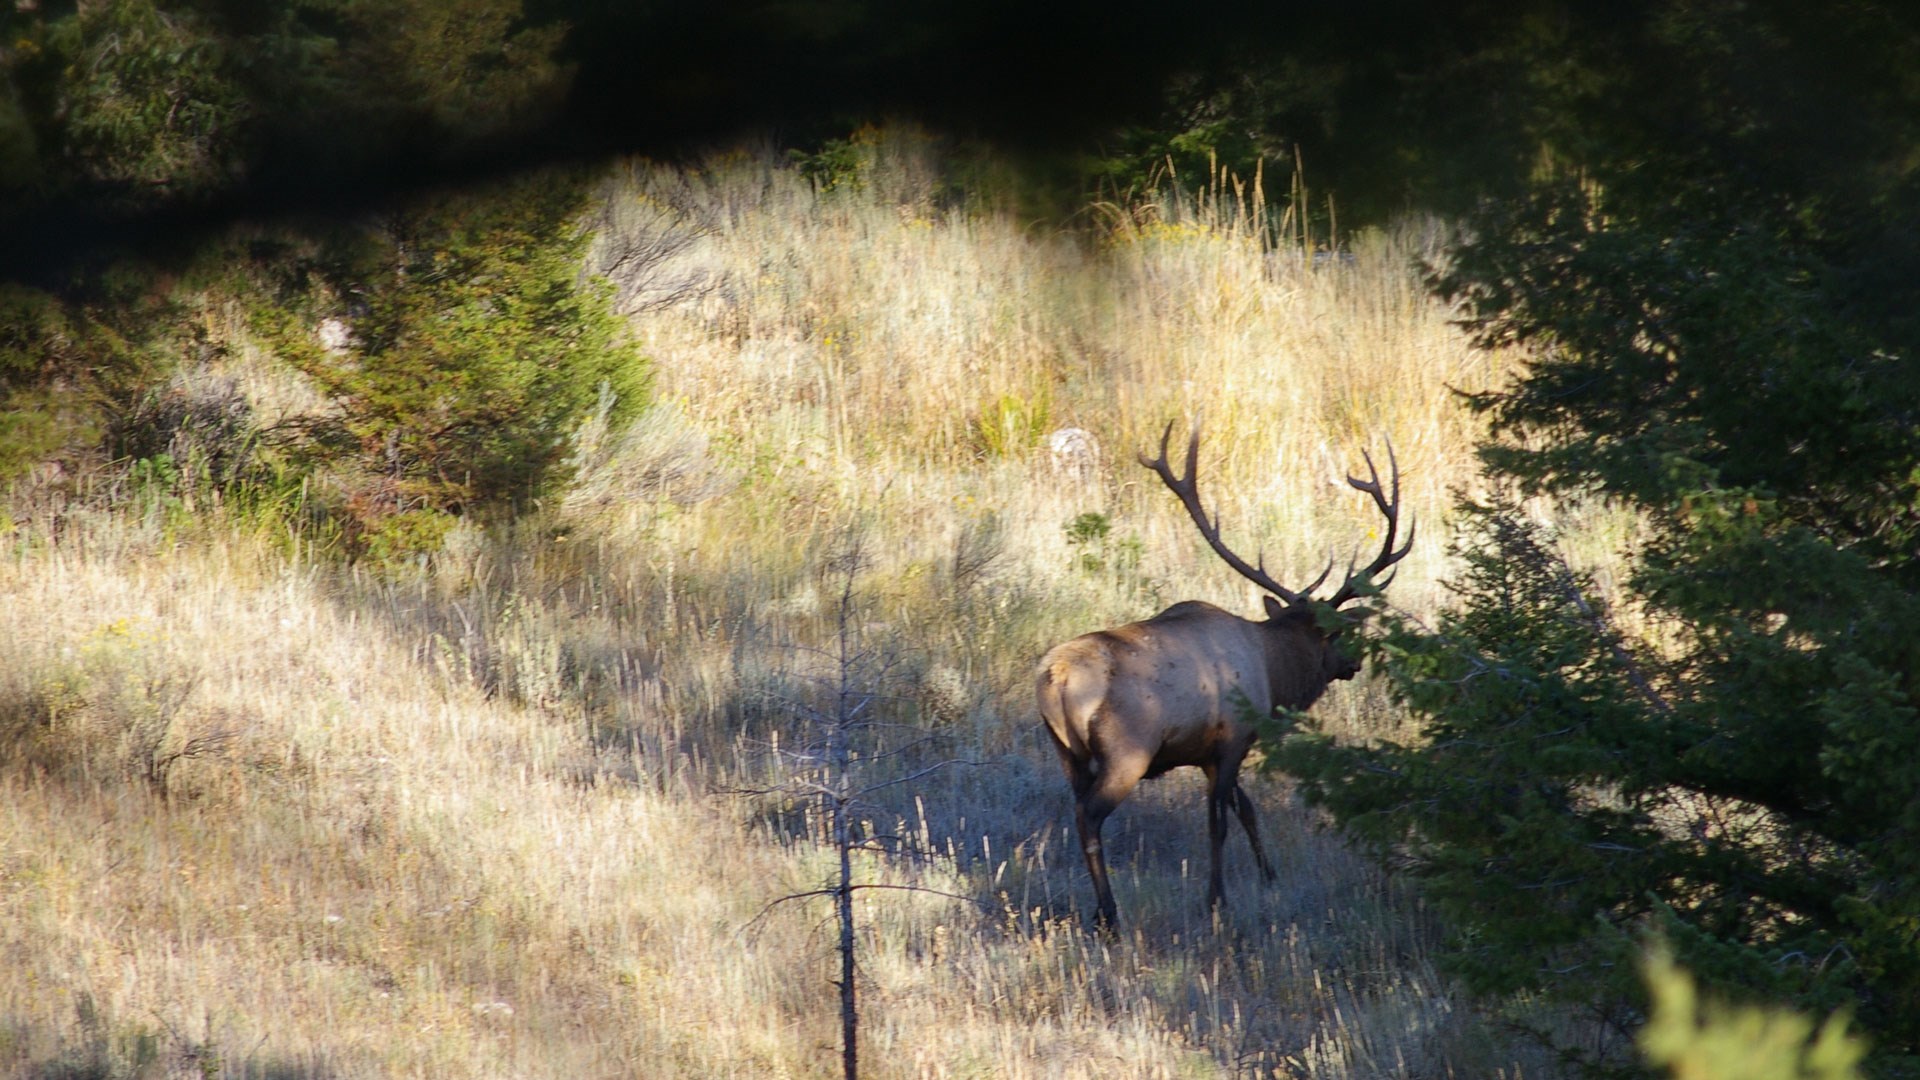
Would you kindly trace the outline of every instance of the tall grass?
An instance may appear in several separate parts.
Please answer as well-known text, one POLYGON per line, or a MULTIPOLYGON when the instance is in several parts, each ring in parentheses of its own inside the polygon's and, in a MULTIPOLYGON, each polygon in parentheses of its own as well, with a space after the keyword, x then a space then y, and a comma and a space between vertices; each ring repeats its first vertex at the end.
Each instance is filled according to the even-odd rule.
MULTIPOLYGON (((1402 889, 1359 861, 1290 799, 1284 779, 1256 781, 1281 880, 1265 888, 1236 848, 1226 913, 1215 923, 1193 864, 1205 826, 1198 780, 1176 774, 1142 789, 1108 827, 1126 934, 1108 942, 1083 932, 1088 893, 1057 767, 1031 712, 1030 665, 1048 643, 1191 597, 1256 611, 1249 588, 1215 563, 1173 501, 1131 459, 1171 421, 1204 420, 1203 487, 1232 544, 1299 582, 1371 538, 1378 516, 1341 478, 1390 438, 1423 536, 1391 595, 1417 612, 1436 604, 1447 489, 1472 482, 1472 425, 1449 396, 1500 379, 1502 359, 1473 352, 1419 287, 1409 262, 1442 242, 1432 227, 1358 236, 1335 258, 1287 248, 1232 194, 1104 213, 1097 228, 1040 229, 941 189, 926 140, 898 134, 865 141, 861 180, 820 191, 769 154, 744 151, 681 170, 635 163, 608 184, 606 229, 672 240, 626 290, 665 403, 632 430, 584 430, 575 495, 506 535, 459 531, 431 568, 378 578, 290 557, 270 540, 210 525, 166 535, 127 512, 76 525, 58 541, 18 531, 0 580, 0 1070, 60 1076, 826 1076, 838 1065, 827 911, 769 901, 819 887, 829 872, 819 821, 778 801, 736 795, 791 765, 771 750, 803 720, 791 705, 839 622, 829 558, 855 532, 872 558, 851 599, 862 634, 890 659, 879 693, 901 775, 932 759, 958 763, 871 801, 866 879, 950 893, 860 893, 864 1057, 871 1075, 913 1077, 1541 1075, 1450 993, 1425 959, 1437 929, 1402 889), (1098 457, 1059 459, 1045 437, 1066 426, 1092 433, 1098 457), (218 734, 156 775, 144 764, 218 734)), ((1332 694, 1320 710, 1359 737, 1394 723, 1377 691, 1364 682, 1332 694)), ((273 358, 235 348, 215 376, 290 401, 273 358)))

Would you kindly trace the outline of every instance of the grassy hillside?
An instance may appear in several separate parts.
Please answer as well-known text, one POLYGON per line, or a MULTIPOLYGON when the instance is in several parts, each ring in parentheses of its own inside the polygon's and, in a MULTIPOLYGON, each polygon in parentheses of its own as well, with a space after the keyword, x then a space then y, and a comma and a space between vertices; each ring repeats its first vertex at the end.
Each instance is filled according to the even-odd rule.
MULTIPOLYGON (((744 151, 681 170, 636 163, 608 182, 597 264, 612 275, 655 369, 659 405, 628 430, 583 430, 573 493, 504 532, 459 528, 432 563, 373 573, 314 559, 253 519, 127 496, 15 510, 0 588, 0 1071, 29 1076, 809 1077, 838 1068, 832 933, 823 901, 770 903, 820 887, 831 870, 817 813, 778 792, 819 777, 807 748, 824 676, 876 694, 863 775, 879 780, 952 764, 876 794, 866 815, 868 881, 934 890, 860 893, 864 1064, 879 1077, 1543 1076, 1446 991, 1425 958, 1438 927, 1292 801, 1284 778, 1255 778, 1280 881, 1265 888, 1239 840, 1229 850, 1231 912, 1213 926, 1205 907, 1205 818, 1197 773, 1146 785, 1107 828, 1126 936, 1103 943, 1080 930, 1091 899, 1071 830, 1068 794, 1030 704, 1031 665, 1048 644, 1194 597, 1253 614, 1256 596, 1208 553, 1175 503, 1132 458, 1171 420, 1204 419, 1203 488, 1233 545, 1298 583, 1372 538, 1378 517, 1340 478, 1391 437, 1422 536, 1390 596, 1417 614, 1441 602, 1447 491, 1473 482, 1472 425, 1448 393, 1499 381, 1502 359, 1471 351, 1409 269, 1439 238, 1418 228, 1353 238, 1348 256, 1313 259, 1225 183, 1181 204, 1089 208, 1081 230, 1038 229, 945 187, 928 148, 903 135, 863 144, 859 169, 825 190, 769 155, 744 151), (1056 455, 1047 436, 1066 427, 1091 433, 1095 455, 1056 455)), ((189 386, 233 385, 269 420, 315 407, 313 395, 262 349, 233 347, 184 377, 189 386)), ((1356 739, 1395 723, 1365 679, 1333 691, 1318 709, 1356 739)))

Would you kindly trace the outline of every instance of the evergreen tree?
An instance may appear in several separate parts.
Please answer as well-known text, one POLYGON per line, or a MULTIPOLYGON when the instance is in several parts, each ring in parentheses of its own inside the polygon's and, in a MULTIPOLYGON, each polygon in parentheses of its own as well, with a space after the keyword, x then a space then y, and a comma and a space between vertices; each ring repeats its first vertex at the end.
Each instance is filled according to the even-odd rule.
POLYGON ((373 226, 337 235, 300 268, 309 291, 303 296, 284 296, 261 311, 277 346, 336 403, 334 412, 309 424, 310 448, 322 465, 334 465, 351 518, 376 538, 396 515, 491 514, 522 508, 562 481, 569 436, 592 411, 603 388, 614 396, 614 420, 633 415, 646 401, 649 369, 613 306, 611 285, 585 275, 587 175, 546 173, 481 190, 425 199, 373 226))
POLYGON ((1682 962, 1718 992, 1821 1010, 1850 1007, 1874 1045, 1874 1075, 1920 1075, 1920 331, 1914 237, 1920 234, 1920 93, 1906 62, 1920 41, 1913 15, 1870 4, 1818 16, 1789 4, 1655 4, 1630 59, 1615 59, 1560 144, 1561 167, 1542 171, 1525 198, 1482 207, 1467 243, 1434 282, 1485 345, 1524 344, 1533 360, 1512 387, 1470 400, 1494 422, 1483 460, 1511 497, 1466 504, 1458 607, 1431 629, 1390 617, 1374 649, 1421 731, 1407 742, 1344 748, 1310 732, 1289 741, 1282 758, 1339 820, 1417 876, 1453 918, 1450 966, 1478 990, 1579 1003, 1624 1035, 1645 1018, 1631 959, 1649 930, 1662 930, 1682 962), (1542 492, 1630 508, 1643 530, 1614 609, 1557 555, 1556 538, 1522 514, 1514 497, 1542 492))

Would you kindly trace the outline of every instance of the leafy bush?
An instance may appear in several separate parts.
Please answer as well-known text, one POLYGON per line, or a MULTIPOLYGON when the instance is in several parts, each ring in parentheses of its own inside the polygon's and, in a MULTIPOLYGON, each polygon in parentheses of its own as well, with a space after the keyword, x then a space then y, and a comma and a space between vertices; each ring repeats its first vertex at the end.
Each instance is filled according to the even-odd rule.
POLYGON ((166 366, 165 358, 182 330, 173 302, 156 294, 147 276, 134 270, 95 276, 75 284, 67 297, 20 284, 0 284, 0 482, 14 478, 35 464, 64 453, 98 450, 122 418, 135 410, 143 391, 166 366))
POLYGON ((557 59, 565 24, 528 16, 519 0, 328 0, 264 0, 242 5, 156 0, 118 0, 110 4, 18 4, 6 14, 8 93, 0 96, 0 146, 12 152, 0 164, 0 186, 36 198, 47 195, 56 213, 71 213, 75 197, 98 208, 146 209, 172 202, 196 202, 251 182, 323 189, 314 174, 405 160, 423 162, 535 124, 561 99, 571 70, 557 59))
POLYGON ((167 11, 151 0, 122 0, 113 4, 83 5, 69 17, 51 20, 38 41, 26 38, 20 81, 47 150, 42 164, 69 171, 68 180, 115 201, 139 203, 151 199, 156 190, 196 194, 231 178, 238 138, 251 112, 218 28, 177 4, 167 11))
POLYGON ((566 482, 570 434, 593 414, 603 388, 611 395, 613 421, 629 418, 646 403, 649 368, 612 307, 610 286, 583 276, 587 234, 579 218, 588 188, 584 177, 544 175, 481 191, 433 197, 364 232, 336 239, 308 269, 317 285, 303 303, 283 302, 262 313, 276 344, 332 398, 336 413, 310 422, 308 450, 317 465, 335 465, 347 512, 369 536, 385 536, 410 549, 427 538, 420 515, 389 527, 382 520, 400 514, 500 514, 524 507, 566 482), (324 343, 314 328, 323 319, 336 319, 348 332, 324 343))
POLYGON ((880 132, 872 126, 862 126, 846 138, 830 138, 822 140, 818 149, 811 152, 796 148, 788 151, 789 159, 816 192, 827 192, 837 190, 858 191, 865 187, 867 177, 873 169, 880 132))

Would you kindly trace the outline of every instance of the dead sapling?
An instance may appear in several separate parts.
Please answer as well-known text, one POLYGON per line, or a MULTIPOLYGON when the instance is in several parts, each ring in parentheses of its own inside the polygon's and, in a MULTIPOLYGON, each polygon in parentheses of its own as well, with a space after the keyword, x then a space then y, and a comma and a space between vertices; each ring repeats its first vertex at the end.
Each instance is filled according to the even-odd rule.
POLYGON ((774 774, 766 785, 733 792, 768 800, 804 814, 810 831, 835 852, 835 871, 822 887, 775 897, 749 924, 745 932, 756 932, 775 908, 798 900, 830 900, 837 937, 843 1075, 848 1080, 858 1077, 857 927, 853 900, 855 892, 880 890, 925 893, 978 904, 978 900, 907 881, 876 881, 856 872, 857 856, 873 855, 883 869, 904 855, 910 860, 917 852, 906 829, 892 835, 874 830, 872 822, 882 816, 874 798, 883 791, 913 784, 962 760, 947 758, 925 763, 933 738, 909 726, 884 719, 890 699, 883 689, 896 678, 901 664, 897 651, 871 645, 856 584, 867 561, 857 535, 827 562, 827 572, 838 581, 832 640, 824 648, 796 648, 818 674, 795 678, 795 692, 777 694, 775 712, 796 721, 786 736, 767 743, 774 774))

